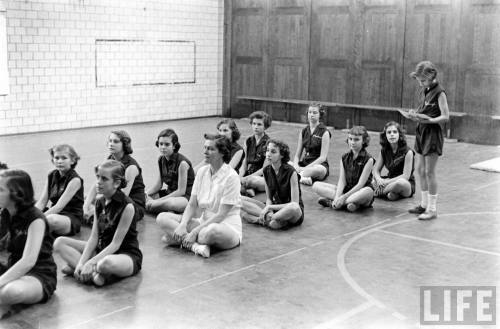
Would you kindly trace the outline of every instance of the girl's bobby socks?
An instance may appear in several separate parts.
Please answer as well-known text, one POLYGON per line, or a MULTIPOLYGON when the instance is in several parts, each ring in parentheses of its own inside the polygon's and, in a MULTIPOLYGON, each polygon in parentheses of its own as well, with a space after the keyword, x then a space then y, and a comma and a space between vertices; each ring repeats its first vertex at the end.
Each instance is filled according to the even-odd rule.
POLYGON ((431 211, 436 211, 437 207, 437 199, 438 195, 430 195, 429 193, 428 198, 428 207, 427 209, 431 211))
POLYGON ((427 208, 429 196, 428 198, 428 191, 421 191, 421 204, 422 208, 427 208))

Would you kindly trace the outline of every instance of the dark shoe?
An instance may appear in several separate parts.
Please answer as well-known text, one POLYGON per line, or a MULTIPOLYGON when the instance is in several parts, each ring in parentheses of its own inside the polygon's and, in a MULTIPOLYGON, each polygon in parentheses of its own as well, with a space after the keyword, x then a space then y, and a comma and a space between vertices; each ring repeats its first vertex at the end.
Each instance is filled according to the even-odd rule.
POLYGON ((332 200, 323 197, 318 199, 318 202, 321 206, 331 208, 332 206, 332 200))
POLYGON ((423 214, 426 210, 426 208, 425 208, 420 205, 417 206, 413 208, 408 210, 409 213, 416 214, 423 214))

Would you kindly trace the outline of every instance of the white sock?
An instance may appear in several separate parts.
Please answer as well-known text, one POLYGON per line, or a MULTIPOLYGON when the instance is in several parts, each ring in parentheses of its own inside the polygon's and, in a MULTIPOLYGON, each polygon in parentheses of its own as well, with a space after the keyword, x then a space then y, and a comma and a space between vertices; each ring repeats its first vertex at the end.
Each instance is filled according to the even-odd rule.
POLYGON ((423 208, 427 208, 428 202, 428 191, 421 191, 421 205, 423 208))
POLYGON ((437 207, 437 198, 438 194, 434 195, 429 194, 428 197, 428 207, 427 209, 431 211, 436 211, 437 207))

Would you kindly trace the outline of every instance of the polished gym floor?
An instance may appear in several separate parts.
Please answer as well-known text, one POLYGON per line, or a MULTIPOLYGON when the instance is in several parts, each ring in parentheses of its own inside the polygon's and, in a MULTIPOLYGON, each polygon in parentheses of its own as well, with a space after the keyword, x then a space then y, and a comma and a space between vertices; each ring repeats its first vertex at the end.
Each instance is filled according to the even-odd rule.
MULTIPOLYGON (((162 233, 157 227, 153 216, 149 215, 138 225, 141 248, 144 254, 143 269, 137 276, 100 288, 78 284, 73 278, 58 274, 58 285, 54 296, 45 304, 17 308, 14 314, 0 322, 0 328, 34 328, 47 329, 80 328, 301 328, 415 328, 420 326, 420 286, 498 286, 500 279, 500 174, 468 169, 470 164, 500 156, 500 148, 447 141, 438 166, 439 193, 438 206, 439 219, 431 221, 419 221, 406 211, 418 202, 420 191, 413 198, 392 202, 376 199, 373 207, 358 213, 336 212, 321 208, 310 188, 302 186, 305 214, 303 226, 284 231, 275 231, 243 223, 243 245, 232 250, 216 253, 206 260, 180 248, 165 247, 160 240, 162 233)), ((214 132, 219 118, 200 118, 186 120, 73 130, 0 137, 0 160, 30 173, 38 195, 52 166, 47 149, 54 144, 67 143, 73 145, 82 158, 75 169, 84 179, 87 192, 93 180, 93 166, 106 158, 106 141, 109 131, 117 128, 127 130, 132 137, 133 155, 142 167, 146 186, 153 182, 158 153, 154 141, 159 131, 168 127, 177 130, 182 145, 180 151, 196 164, 202 159, 203 132, 214 132)), ((334 131, 329 153, 330 175, 327 182, 336 183, 340 156, 347 151, 345 131, 334 131)), ((294 152, 299 131, 303 125, 274 122, 268 132, 270 136, 286 141, 294 152)), ((241 143, 251 132, 248 120, 236 120, 242 134, 241 143)), ((368 151, 375 157, 380 148, 378 134, 374 133, 368 151)), ((86 238, 90 231, 86 227, 77 237, 86 238)), ((409 145, 413 146, 413 137, 409 135, 409 145)), ((55 258, 60 269, 63 263, 55 258)))

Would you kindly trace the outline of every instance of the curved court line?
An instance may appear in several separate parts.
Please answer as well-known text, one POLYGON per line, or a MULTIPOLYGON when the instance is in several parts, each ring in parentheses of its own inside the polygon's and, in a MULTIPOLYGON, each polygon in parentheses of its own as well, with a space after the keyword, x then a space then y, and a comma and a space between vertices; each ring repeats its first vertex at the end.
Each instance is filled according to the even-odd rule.
MULTIPOLYGON (((346 252, 354 242, 371 233, 378 231, 385 232, 380 230, 383 229, 416 220, 412 218, 384 225, 378 226, 363 232, 351 238, 343 244, 337 255, 337 266, 343 278, 351 287, 354 291, 371 303, 382 309, 388 309, 388 307, 363 289, 352 277, 346 268, 345 259, 346 252)), ((500 212, 466 212, 462 213, 439 214, 440 217, 444 217, 462 215, 482 215, 487 214, 500 215, 500 212)), ((399 319, 401 314, 397 312, 391 312, 391 314, 399 319), (394 313, 398 315, 399 316, 395 316, 394 313)), ((407 213, 396 215, 395 218, 400 217, 407 213)))

